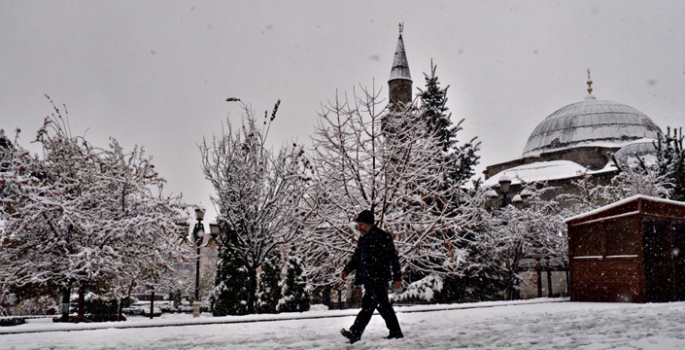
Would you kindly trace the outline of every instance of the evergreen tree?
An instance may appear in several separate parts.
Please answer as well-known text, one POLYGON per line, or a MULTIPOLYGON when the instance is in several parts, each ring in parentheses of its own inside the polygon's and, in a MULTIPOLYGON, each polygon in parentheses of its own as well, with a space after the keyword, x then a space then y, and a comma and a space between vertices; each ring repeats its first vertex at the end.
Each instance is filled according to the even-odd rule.
POLYGON ((672 185, 671 189, 670 199, 678 201, 685 201, 685 150, 683 146, 684 137, 682 133, 682 128, 677 129, 673 129, 673 135, 671 135, 671 128, 667 127, 667 133, 663 138, 659 134, 659 139, 656 145, 657 149, 657 165, 659 174, 669 179, 672 185))
POLYGON ((303 275, 304 271, 303 261, 298 254, 295 247, 291 247, 288 256, 286 268, 286 275, 285 280, 281 282, 282 288, 282 297, 278 305, 278 312, 303 312, 309 310, 311 298, 303 275))
MULTIPOLYGON (((449 167, 446 180, 447 186, 461 186, 475 174, 474 168, 478 163, 480 158, 477 153, 480 144, 473 139, 460 146, 457 139, 457 133, 462 130, 463 118, 455 127, 451 120, 451 114, 446 106, 448 86, 441 88, 439 80, 436 74, 437 67, 431 59, 431 68, 430 75, 424 73, 425 81, 425 90, 419 89, 419 96, 421 100, 421 115, 427 126, 429 135, 433 136, 437 139, 441 149, 443 159, 436 160, 436 163, 443 162, 449 167)), ((489 299, 492 293, 488 286, 492 280, 486 272, 479 272, 478 275, 461 276, 448 276, 443 279, 444 283, 443 290, 435 296, 443 301, 463 299, 468 297, 478 299, 489 299)), ((464 201, 463 196, 456 195, 445 199, 457 206, 462 206, 464 201)), ((462 242, 457 248, 461 249, 466 248, 462 242)))
POLYGON ((437 66, 431 61, 431 72, 430 76, 424 72, 425 82, 425 90, 419 89, 419 95, 421 102, 421 114, 428 126, 428 133, 434 133, 437 138, 444 155, 452 167, 450 174, 450 179, 454 185, 461 185, 475 174, 474 169, 479 162, 480 156, 476 154, 479 149, 480 142, 476 142, 474 138, 463 145, 459 145, 457 139, 457 133, 462 130, 463 119, 454 127, 451 118, 451 114, 446 106, 447 100, 447 92, 449 85, 444 88, 440 87, 439 79, 436 74, 437 66))
POLYGON ((282 295, 281 292, 281 257, 279 252, 274 250, 261 267, 261 272, 259 276, 259 284, 257 298, 256 313, 277 313, 277 307, 282 295))
MULTIPOLYGON (((215 286, 210 296, 211 309, 214 316, 239 315, 243 315, 248 313, 247 304, 249 279, 248 270, 242 262, 236 258, 235 252, 231 249, 229 244, 220 244, 218 247, 218 261, 215 286)), ((220 230, 219 241, 228 242, 237 240, 237 236, 234 231, 230 230, 226 224, 219 223, 220 230)))

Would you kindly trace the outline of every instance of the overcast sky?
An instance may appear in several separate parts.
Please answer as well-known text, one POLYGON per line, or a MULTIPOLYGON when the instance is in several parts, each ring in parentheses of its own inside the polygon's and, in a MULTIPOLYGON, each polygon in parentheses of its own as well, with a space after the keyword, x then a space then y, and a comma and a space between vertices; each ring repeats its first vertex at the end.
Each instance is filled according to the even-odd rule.
POLYGON ((21 143, 27 146, 51 108, 43 94, 68 107, 72 131, 103 147, 111 135, 130 150, 136 143, 144 146, 167 181, 169 192, 182 193, 187 203, 203 203, 215 217, 209 200, 212 189, 201 173, 197 143, 217 132, 228 117, 235 124, 242 118, 239 104, 225 102, 226 97, 239 97, 259 113, 271 109, 277 99, 283 100, 270 134, 275 145, 292 140, 308 143, 321 104, 357 86, 382 88, 385 95, 400 23, 406 24, 403 36, 415 89, 424 85, 423 72, 429 71, 431 57, 438 66, 438 75, 443 86, 450 85, 448 106, 455 122, 465 117, 460 141, 477 136, 482 142, 480 173, 486 166, 520 157, 527 138, 538 123, 560 107, 582 100, 586 94, 587 68, 591 68, 595 97, 629 104, 650 116, 660 127, 685 125, 685 1, 336 1, 52 1, 0 0, 0 126, 10 134, 18 127, 22 129, 21 143))

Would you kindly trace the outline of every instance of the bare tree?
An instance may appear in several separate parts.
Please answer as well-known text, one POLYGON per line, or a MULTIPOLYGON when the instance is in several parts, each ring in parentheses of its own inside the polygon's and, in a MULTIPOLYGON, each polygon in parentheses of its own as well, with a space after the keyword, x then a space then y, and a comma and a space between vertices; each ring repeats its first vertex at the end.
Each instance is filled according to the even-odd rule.
POLYGON ((462 208, 475 218, 476 225, 465 227, 468 239, 467 249, 470 253, 468 265, 470 269, 464 275, 477 275, 481 272, 485 272, 494 279, 493 283, 501 284, 505 289, 505 299, 514 299, 522 279, 521 273, 527 271, 521 264, 528 259, 545 259, 561 265, 567 264, 567 232, 564 220, 567 213, 554 201, 548 201, 541 198, 544 192, 550 189, 543 187, 537 190, 535 184, 528 184, 527 189, 532 195, 521 209, 511 205, 489 211, 484 204, 488 201, 486 192, 481 190, 474 196, 474 200, 462 208))
POLYGON ((455 273, 461 268, 463 253, 458 249, 461 237, 457 233, 468 217, 462 216, 452 200, 462 192, 457 186, 448 186, 450 166, 445 163, 439 141, 429 130, 413 104, 395 106, 390 109, 385 108, 378 92, 363 89, 361 95, 354 94, 352 98, 338 96, 322 110, 313 140, 313 163, 317 181, 306 201, 310 207, 319 207, 308 226, 310 232, 302 237, 306 247, 310 279, 317 285, 331 284, 337 280, 335 271, 341 269, 354 247, 357 232, 350 227, 351 220, 362 210, 369 209, 375 214, 377 225, 392 234, 406 275, 446 274, 455 273))
POLYGON ((2 278, 8 285, 19 286, 31 284, 59 286, 67 295, 72 285, 77 286, 82 300, 86 290, 110 291, 121 281, 140 277, 139 270, 153 271, 155 275, 170 269, 179 252, 176 224, 184 219, 183 208, 179 198, 162 196, 164 180, 154 169, 150 158, 145 157, 143 150, 137 147, 131 152, 125 152, 113 138, 108 148, 101 149, 94 146, 81 137, 72 136, 67 121, 56 106, 54 115, 46 119, 36 138, 43 147, 44 159, 22 155, 13 159, 12 170, 2 174, 4 185, 4 202, 13 208, 6 215, 8 231, 13 232, 0 255, 3 263, 2 278))
POLYGON ((229 121, 226 131, 214 137, 211 143, 204 141, 200 146, 203 162, 203 171, 206 177, 213 185, 215 192, 212 200, 219 210, 218 221, 228 228, 219 236, 219 259, 229 259, 225 254, 230 254, 232 259, 237 259, 248 269, 249 283, 248 288, 247 313, 253 313, 257 283, 257 270, 264 262, 269 253, 292 241, 299 233, 309 213, 302 209, 300 204, 305 195, 311 176, 303 146, 295 144, 282 146, 278 152, 274 152, 267 144, 268 130, 276 116, 280 100, 276 104, 270 116, 265 112, 263 123, 258 121, 253 112, 243 104, 244 116, 242 127, 234 129, 229 121))
POLYGON ((642 161, 631 164, 614 162, 619 172, 611 180, 611 184, 605 185, 598 184, 592 175, 584 174, 578 179, 572 182, 576 191, 560 195, 560 200, 566 201, 572 204, 568 208, 568 216, 581 214, 634 195, 643 195, 668 199, 672 192, 673 184, 671 177, 667 174, 660 174, 656 164, 646 164, 642 161))

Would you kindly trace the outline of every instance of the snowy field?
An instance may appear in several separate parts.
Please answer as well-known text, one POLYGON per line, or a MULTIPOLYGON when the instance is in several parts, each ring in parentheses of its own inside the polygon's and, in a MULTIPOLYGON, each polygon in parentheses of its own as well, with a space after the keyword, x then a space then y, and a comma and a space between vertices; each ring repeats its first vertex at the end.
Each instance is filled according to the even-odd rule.
MULTIPOLYGON (((685 302, 656 304, 623 304, 555 302, 549 303, 505 305, 485 304, 493 307, 481 307, 425 312, 417 312, 420 308, 396 308, 405 312, 397 313, 405 335, 405 339, 395 340, 382 339, 388 334, 381 317, 374 316, 361 341, 350 346, 339 334, 339 328, 349 327, 354 320, 354 316, 343 316, 354 310, 334 311, 316 311, 294 315, 299 317, 337 315, 341 317, 255 322, 259 317, 247 316, 242 319, 253 322, 161 327, 140 319, 126 322, 130 325, 146 326, 151 328, 105 329, 12 334, 0 334, 0 349, 103 349, 177 349, 190 350, 213 349, 466 349, 652 349, 656 350, 685 349, 685 302)), ((53 324, 28 324, 23 326, 13 327, 13 331, 47 331, 53 324)), ((159 325, 175 322, 173 318, 155 320, 159 325)), ((205 317, 194 320, 198 322, 207 322, 218 318, 205 317)), ((5 327, 0 332, 10 331, 5 327)))

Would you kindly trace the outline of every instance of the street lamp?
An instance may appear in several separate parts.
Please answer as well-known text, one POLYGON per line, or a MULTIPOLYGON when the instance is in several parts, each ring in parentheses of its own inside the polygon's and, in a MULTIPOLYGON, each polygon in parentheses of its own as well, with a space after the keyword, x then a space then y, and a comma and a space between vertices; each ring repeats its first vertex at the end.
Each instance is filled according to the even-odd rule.
POLYGON ((530 205, 529 204, 529 200, 532 196, 533 193, 528 189, 526 188, 521 192, 521 196, 523 201, 523 205, 526 206, 530 205))
POLYGON ((508 197, 508 193, 510 189, 511 181, 512 183, 511 178, 510 178, 506 175, 502 175, 499 179, 498 181, 500 185, 500 189, 503 195, 502 199, 500 203, 500 208, 505 207, 510 204, 512 204, 512 203, 508 197))
POLYGON ((492 189, 491 189, 485 192, 486 199, 485 204, 486 209, 491 208, 497 208, 499 200, 498 195, 496 191, 492 189))
POLYGON ((529 200, 532 196, 532 192, 526 188, 519 194, 517 194, 510 198, 511 185, 512 181, 510 177, 506 175, 502 175, 498 180, 500 192, 502 193, 502 197, 500 198, 499 194, 492 188, 485 192, 485 208, 489 210, 495 210, 499 208, 503 208, 509 205, 513 205, 516 209, 522 209, 529 205, 529 200))
POLYGON ((517 194, 512 198, 512 202, 516 209, 523 209, 524 205, 524 202, 521 196, 522 195, 517 194))
POLYGON ((201 247, 203 242, 204 232, 204 227, 202 221, 204 218, 205 210, 198 208, 195 211, 197 222, 193 230, 193 239, 197 249, 196 262, 196 278, 195 295, 195 299, 193 303, 193 317, 199 317, 200 311, 200 307, 201 303, 199 297, 199 280, 200 261, 201 247))

